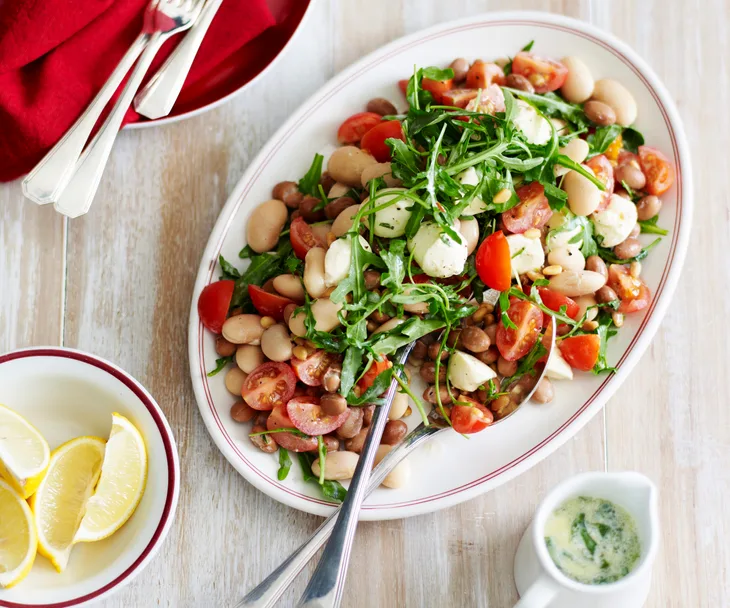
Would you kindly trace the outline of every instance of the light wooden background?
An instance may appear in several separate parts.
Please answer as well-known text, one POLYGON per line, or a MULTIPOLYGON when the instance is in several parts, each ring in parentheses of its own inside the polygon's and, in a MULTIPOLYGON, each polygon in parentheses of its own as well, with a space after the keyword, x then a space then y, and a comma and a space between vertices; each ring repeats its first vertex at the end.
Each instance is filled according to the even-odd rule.
MULTIPOLYGON (((552 486, 571 474, 591 470, 637 469, 651 476, 660 487, 663 540, 649 604, 651 608, 716 608, 730 605, 730 546, 725 535, 730 504, 730 412, 727 387, 729 358, 726 323, 729 315, 727 245, 730 235, 730 172, 728 162, 730 87, 728 73, 730 6, 727 0, 493 0, 317 0, 307 27, 267 76, 223 107, 185 123, 120 135, 90 215, 67 223, 52 211, 23 201, 19 183, 0 185, 0 351, 33 345, 62 344, 92 351, 121 365, 147 386, 160 403, 176 433, 184 478, 176 523, 159 556, 132 584, 104 604, 105 608, 161 606, 188 607, 230 606, 314 530, 320 519, 282 506, 247 484, 218 453, 201 422, 188 378, 186 331, 193 279, 209 232, 228 195, 250 161, 281 122, 331 76, 362 55, 399 36, 436 23, 489 10, 524 8, 552 11, 587 20, 625 39, 655 68, 677 102, 689 136, 695 169, 696 205, 693 236, 681 283, 663 326, 641 363, 604 411, 567 444, 529 472, 485 496, 442 512, 401 521, 362 524, 357 535, 344 604, 349 607, 510 607, 516 599, 512 575, 512 559, 519 538, 537 503, 552 486)), ((280 605, 292 606, 305 584, 303 577, 280 605)))

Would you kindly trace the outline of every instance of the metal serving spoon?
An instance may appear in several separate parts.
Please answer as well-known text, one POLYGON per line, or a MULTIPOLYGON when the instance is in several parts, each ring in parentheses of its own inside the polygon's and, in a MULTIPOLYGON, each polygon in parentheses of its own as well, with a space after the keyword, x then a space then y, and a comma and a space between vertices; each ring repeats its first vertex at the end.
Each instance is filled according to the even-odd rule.
MULTIPOLYGON (((269 575, 237 604, 234 608, 271 608, 281 596, 314 555, 326 543, 338 520, 338 516, 344 504, 329 516, 311 536, 269 575)), ((442 421, 430 418, 428 427, 422 422, 416 427, 393 449, 388 453, 373 471, 364 492, 365 497, 375 490, 395 467, 416 449, 450 427, 442 421)), ((495 421, 492 426, 511 416, 522 404, 530 399, 545 375, 547 366, 545 366, 531 389, 523 394, 521 400, 509 414, 495 421)), ((395 392, 392 384, 387 394, 386 405, 376 408, 376 415, 380 409, 385 411, 382 420, 387 419, 387 412, 395 392)), ((551 335, 548 358, 551 356, 555 343, 555 323, 550 323, 551 335)), ((509 385, 514 386, 520 379, 509 385)), ((409 352, 413 345, 407 346, 409 352)), ((370 433, 368 439, 374 434, 370 433)))

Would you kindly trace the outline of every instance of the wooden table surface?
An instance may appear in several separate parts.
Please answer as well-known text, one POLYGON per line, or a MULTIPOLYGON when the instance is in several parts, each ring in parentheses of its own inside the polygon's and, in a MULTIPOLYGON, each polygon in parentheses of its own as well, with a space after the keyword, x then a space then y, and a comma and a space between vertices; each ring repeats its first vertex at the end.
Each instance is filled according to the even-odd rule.
MULTIPOLYGON (((399 36, 447 20, 491 10, 536 9, 557 12, 592 22, 626 40, 655 68, 679 106, 690 141, 697 187, 694 232, 679 289, 657 336, 632 375, 606 407, 578 435, 530 471, 486 495, 445 511, 405 520, 360 524, 343 605, 350 607, 509 607, 516 599, 511 566, 518 539, 543 495, 562 479, 581 471, 635 469, 648 475, 660 486, 663 545, 655 566, 650 608, 730 606, 730 546, 723 534, 730 507, 730 409, 727 404, 728 342, 722 338, 730 303, 725 294, 730 276, 724 257, 729 237, 730 191, 727 144, 730 139, 728 64, 730 9, 728 0, 664 0, 317 0, 306 28, 267 76, 221 108, 184 122, 151 130, 123 132, 118 139, 92 211, 73 222, 23 200, 19 182, 0 185, 0 352, 33 345, 58 344, 84 349, 114 361, 138 378, 159 401, 177 436, 183 480, 176 522, 158 557, 134 582, 102 605, 106 607, 226 607, 273 568, 317 527, 319 519, 280 505, 245 482, 216 450, 199 416, 188 374, 186 332, 193 282, 206 240, 219 212, 244 169, 281 122, 330 77, 362 55, 399 36)), ((292 606, 307 577, 301 577, 280 605, 292 606)))

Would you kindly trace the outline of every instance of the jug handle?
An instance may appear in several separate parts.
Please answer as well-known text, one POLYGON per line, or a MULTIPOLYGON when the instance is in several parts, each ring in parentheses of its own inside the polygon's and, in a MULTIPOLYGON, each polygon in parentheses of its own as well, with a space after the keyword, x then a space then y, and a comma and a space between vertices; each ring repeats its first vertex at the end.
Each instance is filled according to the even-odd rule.
POLYGON ((544 573, 528 588, 517 603, 514 608, 543 608, 549 605, 560 589, 557 584, 549 577, 544 573))

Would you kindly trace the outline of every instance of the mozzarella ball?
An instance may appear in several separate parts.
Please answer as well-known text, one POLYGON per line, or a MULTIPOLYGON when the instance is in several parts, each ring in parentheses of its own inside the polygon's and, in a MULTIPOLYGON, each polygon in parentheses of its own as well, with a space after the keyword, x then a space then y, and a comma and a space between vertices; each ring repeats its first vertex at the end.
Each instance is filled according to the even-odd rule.
POLYGON ((457 234, 458 241, 448 236, 437 223, 428 221, 422 224, 414 237, 408 241, 408 247, 418 264, 425 273, 432 277, 445 278, 463 273, 468 253, 466 240, 458 234, 458 227, 453 227, 457 234))
POLYGON ((624 241, 629 235, 636 224, 638 218, 636 206, 633 202, 617 194, 612 194, 607 207, 602 211, 593 213, 591 219, 594 224, 595 233, 603 238, 601 245, 605 247, 613 247, 624 241))

